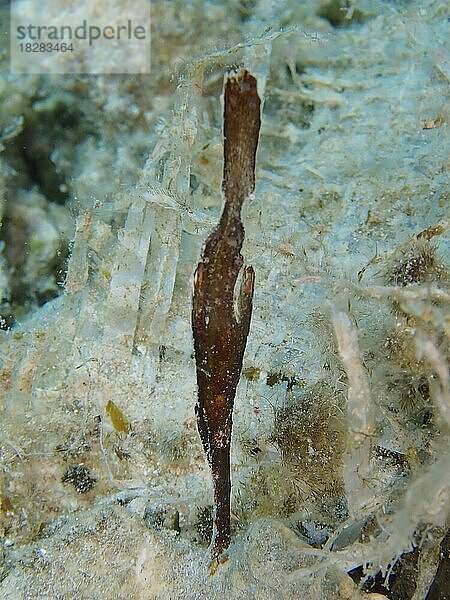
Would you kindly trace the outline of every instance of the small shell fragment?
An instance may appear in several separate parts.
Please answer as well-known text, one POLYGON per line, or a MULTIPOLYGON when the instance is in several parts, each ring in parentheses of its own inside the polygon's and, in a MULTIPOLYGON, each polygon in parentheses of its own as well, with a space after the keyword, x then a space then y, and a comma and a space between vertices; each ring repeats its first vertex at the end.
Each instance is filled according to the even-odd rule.
POLYGON ((121 410, 117 406, 113 401, 109 400, 106 406, 106 414, 110 417, 112 424, 114 428, 117 432, 122 432, 127 434, 130 430, 130 426, 129 422, 121 410))

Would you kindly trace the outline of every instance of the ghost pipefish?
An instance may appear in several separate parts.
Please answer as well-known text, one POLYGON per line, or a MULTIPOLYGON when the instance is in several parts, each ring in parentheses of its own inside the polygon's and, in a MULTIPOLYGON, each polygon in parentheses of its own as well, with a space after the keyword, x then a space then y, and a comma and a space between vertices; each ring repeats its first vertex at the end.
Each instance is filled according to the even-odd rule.
POLYGON ((245 233, 241 218, 242 204, 255 188, 255 164, 260 125, 260 99, 257 92, 257 81, 248 71, 242 70, 226 76, 224 91, 224 157, 222 189, 226 200, 218 226, 208 238, 194 276, 192 321, 198 392, 196 411, 198 430, 213 477, 214 499, 213 534, 211 544, 212 564, 221 562, 220 558, 230 542, 230 499, 231 493, 230 454, 233 405, 242 367, 243 357, 250 326, 255 275, 252 266, 244 268, 239 293, 235 303, 235 287, 243 262, 241 251, 245 233))

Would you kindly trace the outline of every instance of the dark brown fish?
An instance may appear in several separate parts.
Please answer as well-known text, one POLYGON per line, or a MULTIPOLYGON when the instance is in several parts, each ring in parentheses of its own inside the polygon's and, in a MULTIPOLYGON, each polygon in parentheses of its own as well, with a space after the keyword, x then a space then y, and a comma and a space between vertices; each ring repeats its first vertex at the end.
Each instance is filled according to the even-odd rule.
POLYGON ((234 299, 235 285, 244 260, 240 252, 244 239, 244 229, 241 219, 241 210, 243 202, 255 188, 255 161, 260 125, 260 101, 257 91, 257 80, 246 70, 227 76, 224 93, 224 165, 222 189, 226 200, 219 225, 208 238, 194 277, 194 286, 192 320, 198 388, 196 411, 199 434, 213 475, 214 497, 213 537, 211 546, 213 559, 217 560, 230 543, 230 499, 231 489, 230 466, 230 452, 233 404, 242 367, 243 356, 249 331, 254 287, 254 272, 251 266, 245 268, 242 278, 236 310, 234 299))

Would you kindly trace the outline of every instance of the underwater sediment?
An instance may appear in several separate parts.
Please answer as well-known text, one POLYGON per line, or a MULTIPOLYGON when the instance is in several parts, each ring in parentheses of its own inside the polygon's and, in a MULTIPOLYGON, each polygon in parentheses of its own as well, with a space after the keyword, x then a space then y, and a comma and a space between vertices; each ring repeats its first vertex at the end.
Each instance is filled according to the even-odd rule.
POLYGON ((445 2, 314 2, 153 2, 152 72, 149 76, 2 75, 0 179, 2 319, 0 389, 1 432, 0 473, 2 556, 0 596, 7 598, 71 597, 102 598, 364 598, 375 592, 390 598, 438 598, 445 585, 450 490, 448 341, 449 337, 448 241, 449 103, 448 23, 445 2), (191 320, 193 275, 205 242, 218 223, 222 208, 223 74, 239 66, 257 77, 262 116, 254 194, 243 205, 245 239, 242 253, 257 273, 251 324, 234 404, 231 460, 231 540, 228 561, 209 577, 213 492, 194 413, 197 390, 191 320))

